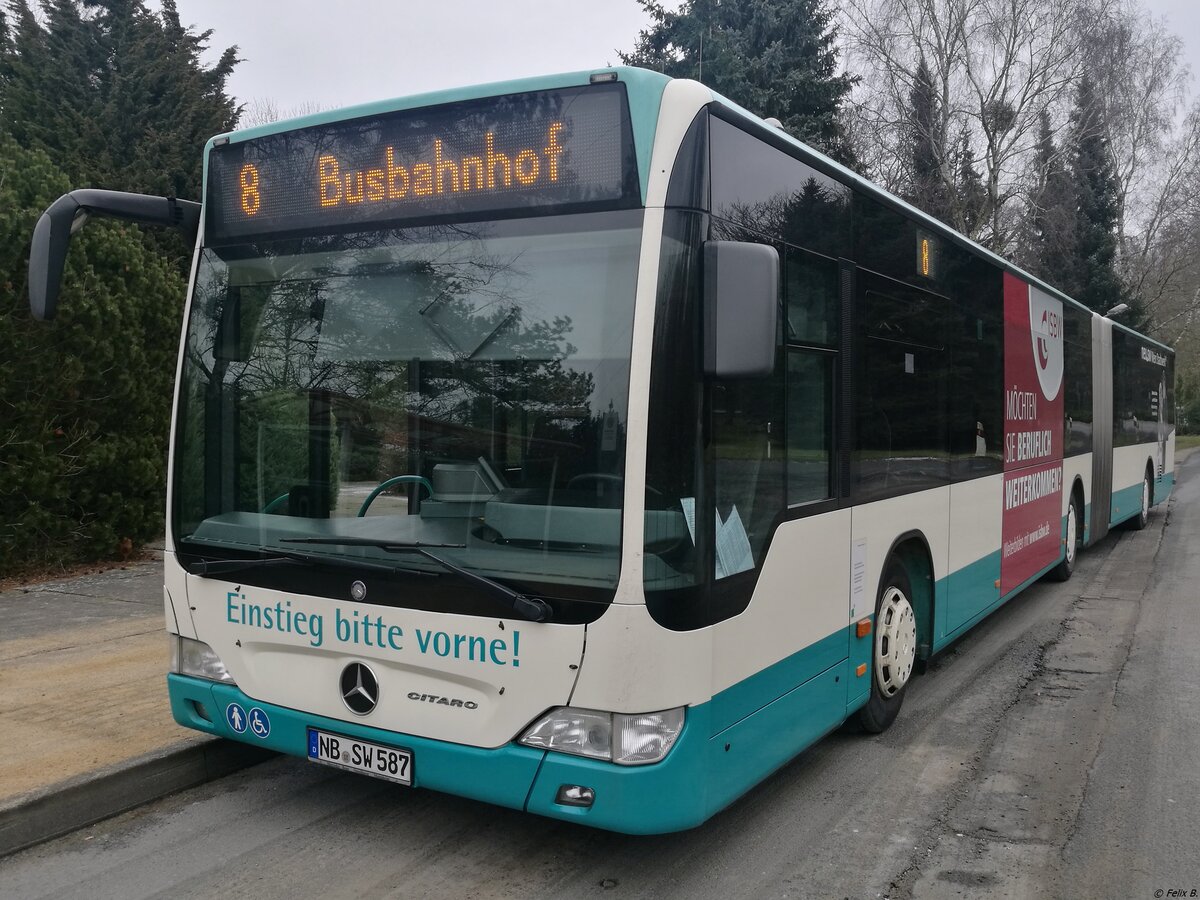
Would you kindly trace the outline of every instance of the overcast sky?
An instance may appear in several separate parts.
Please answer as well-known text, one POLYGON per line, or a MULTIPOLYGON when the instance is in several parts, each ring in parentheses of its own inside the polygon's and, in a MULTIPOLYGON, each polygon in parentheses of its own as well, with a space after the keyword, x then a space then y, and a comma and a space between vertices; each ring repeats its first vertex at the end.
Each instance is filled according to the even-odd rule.
MULTIPOLYGON (((315 0, 176 0, 183 23, 199 30, 213 29, 211 45, 215 53, 236 43, 242 60, 229 81, 230 92, 241 101, 268 100, 284 114, 311 105, 328 108, 439 89, 563 71, 591 69, 618 63, 617 51, 632 49, 638 33, 648 22, 636 0, 440 0, 431 4, 382 0, 345 0, 337 6, 315 0)), ((1193 77, 1200 72, 1200 0, 1141 0, 1153 16, 1167 16, 1171 29, 1183 37, 1193 77)))
POLYGON ((213 29, 211 46, 218 51, 236 43, 242 60, 229 81, 230 92, 242 102, 267 98, 284 113, 310 102, 329 108, 441 89, 535 75, 598 68, 619 63, 617 50, 630 50, 648 20, 635 0, 437 0, 431 4, 384 0, 345 0, 337 4, 314 0, 176 0, 182 21, 198 30, 213 29))

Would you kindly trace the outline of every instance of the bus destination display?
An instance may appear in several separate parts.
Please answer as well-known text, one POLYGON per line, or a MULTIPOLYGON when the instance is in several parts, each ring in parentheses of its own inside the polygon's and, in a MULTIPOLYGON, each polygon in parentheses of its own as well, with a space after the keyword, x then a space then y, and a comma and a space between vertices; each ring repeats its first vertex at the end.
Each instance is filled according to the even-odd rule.
POLYGON ((216 147, 210 153, 207 240, 219 242, 252 236, 362 226, 445 215, 583 204, 611 207, 635 205, 640 197, 624 85, 609 84, 514 95, 333 123, 216 147))

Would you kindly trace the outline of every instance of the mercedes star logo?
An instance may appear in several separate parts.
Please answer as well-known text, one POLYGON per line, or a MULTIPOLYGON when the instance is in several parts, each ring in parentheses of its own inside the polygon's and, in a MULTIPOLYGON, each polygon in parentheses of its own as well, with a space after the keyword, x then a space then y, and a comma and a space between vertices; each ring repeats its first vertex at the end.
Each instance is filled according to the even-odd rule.
POLYGON ((377 678, 371 669, 365 664, 356 662, 345 667, 340 678, 340 687, 342 699, 347 708, 356 715, 364 716, 372 712, 378 701, 379 692, 377 678))

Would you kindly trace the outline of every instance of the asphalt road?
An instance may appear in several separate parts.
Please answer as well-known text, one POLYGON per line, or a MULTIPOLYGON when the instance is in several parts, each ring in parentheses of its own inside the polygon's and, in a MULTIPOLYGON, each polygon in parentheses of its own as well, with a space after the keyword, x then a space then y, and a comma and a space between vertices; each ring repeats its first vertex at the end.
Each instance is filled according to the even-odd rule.
POLYGON ((884 736, 865 736, 846 729, 825 739, 709 823, 691 832, 648 839, 612 835, 424 791, 413 791, 282 758, 0 861, 0 896, 9 897, 339 897, 920 897, 1143 897, 1200 895, 1200 461, 1197 453, 1182 466, 1180 486, 1168 510, 1157 509, 1144 532, 1118 531, 1083 556, 1072 582, 1035 584, 941 657, 910 687, 900 719, 884 736))

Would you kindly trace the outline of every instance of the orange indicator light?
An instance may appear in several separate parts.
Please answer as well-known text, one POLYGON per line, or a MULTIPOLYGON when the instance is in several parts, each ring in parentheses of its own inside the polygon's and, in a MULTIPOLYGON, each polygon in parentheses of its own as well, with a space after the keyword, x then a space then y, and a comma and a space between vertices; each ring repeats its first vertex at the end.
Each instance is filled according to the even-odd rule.
POLYGON ((867 664, 863 663, 858 665, 856 672, 857 677, 861 677, 865 675, 867 670, 867 664))
POLYGON ((868 636, 871 632, 872 624, 870 619, 863 619, 856 623, 856 637, 861 638, 868 636))

